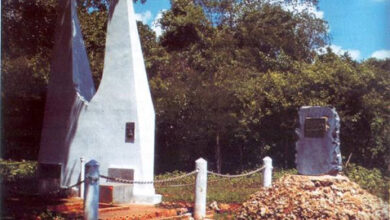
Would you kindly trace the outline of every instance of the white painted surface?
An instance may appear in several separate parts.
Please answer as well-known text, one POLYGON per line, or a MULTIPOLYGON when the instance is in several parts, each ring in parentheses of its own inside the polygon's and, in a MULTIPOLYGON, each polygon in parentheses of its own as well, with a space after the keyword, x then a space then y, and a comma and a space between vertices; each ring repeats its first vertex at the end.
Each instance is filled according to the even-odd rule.
POLYGON ((86 179, 85 184, 84 207, 84 220, 98 220, 99 208, 99 163, 94 160, 90 160, 85 166, 85 171, 86 171, 85 175, 86 179))
MULTIPOLYGON (((84 181, 85 179, 85 170, 84 165, 85 167, 85 161, 83 157, 81 157, 80 160, 80 181, 84 181)), ((80 185, 79 196, 82 198, 84 198, 84 186, 86 185, 82 184, 80 185)))
MULTIPOLYGON (((98 90, 89 103, 77 100, 72 104, 83 105, 77 113, 75 119, 74 126, 68 139, 57 139, 66 153, 59 155, 52 151, 44 156, 49 163, 63 163, 65 168, 63 172, 61 183, 64 187, 77 183, 80 173, 80 159, 81 155, 88 161, 93 159, 99 162, 101 175, 108 175, 108 168, 117 168, 134 169, 134 180, 141 181, 150 181, 154 179, 154 149, 155 115, 147 78, 137 27, 135 19, 132 0, 118 0, 111 6, 108 22, 103 76, 98 90), (126 122, 135 122, 135 140, 133 144, 125 142, 126 122)), ((157 203, 161 200, 161 196, 155 194, 154 186, 150 184, 134 184, 133 189, 133 197, 128 200, 134 203, 150 203, 149 201, 157 203)), ((61 84, 56 83, 56 89, 61 89, 61 84)), ((62 103, 62 99, 57 101, 62 103)))
POLYGON ((271 187, 272 185, 272 171, 273 167, 272 164, 272 160, 271 158, 267 156, 268 157, 263 158, 263 161, 265 168, 263 172, 263 186, 266 187, 271 187))
MULTIPOLYGON (((69 156, 69 147, 73 140, 74 135, 77 129, 78 121, 80 114, 86 107, 87 101, 91 99, 95 92, 92 76, 77 16, 76 0, 59 0, 57 23, 55 38, 55 44, 52 55, 51 70, 47 93, 39 156, 38 163, 58 164, 62 164, 62 173, 64 172, 69 156)), ((79 165, 77 165, 78 172, 73 174, 78 178, 80 174, 79 165)), ((79 164, 79 158, 83 155, 78 155, 75 159, 79 164)), ((63 185, 69 185, 69 182, 63 185)))
POLYGON ((198 220, 205 218, 206 214, 206 208, 207 188, 207 161, 202 158, 199 158, 196 162, 196 170, 198 171, 196 179, 195 192, 195 197, 194 218, 198 220))

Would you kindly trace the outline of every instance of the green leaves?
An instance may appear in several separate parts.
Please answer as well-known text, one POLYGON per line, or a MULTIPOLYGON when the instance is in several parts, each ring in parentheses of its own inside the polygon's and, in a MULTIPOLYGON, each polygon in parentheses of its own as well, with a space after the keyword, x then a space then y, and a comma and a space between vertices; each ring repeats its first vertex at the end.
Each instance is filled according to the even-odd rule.
MULTIPOLYGON (((222 160, 222 171, 254 168, 265 155, 270 155, 276 162, 276 166, 293 167, 296 137, 294 131, 297 125, 297 110, 304 105, 334 105, 342 119, 341 134, 341 149, 344 156, 353 151, 353 160, 368 166, 382 167, 390 161, 390 72, 390 61, 372 59, 359 63, 346 56, 338 56, 330 50, 322 55, 316 55, 316 50, 329 42, 326 22, 305 11, 291 13, 278 6, 262 0, 239 1, 231 0, 171 0, 172 8, 164 13, 161 20, 162 36, 158 37, 149 26, 137 22, 157 117, 156 146, 158 171, 177 169, 177 167, 192 169, 194 160, 201 156, 209 160, 210 167, 215 167, 222 160)), ((2 9, 3 30, 2 71, 4 106, 6 153, 12 157, 27 157, 36 158, 39 146, 39 138, 56 18, 56 1, 16 1, 4 0, 2 9), (30 153, 24 156, 21 149, 28 149, 30 153), (21 140, 29 140, 27 145, 21 140)), ((108 2, 104 0, 79 0, 79 17, 96 85, 98 85, 102 74, 108 2)))
POLYGON ((163 35, 161 37, 161 44, 169 50, 181 50, 187 48, 192 45, 198 43, 202 43, 207 34, 212 30, 210 24, 206 18, 201 7, 197 6, 190 0, 172 0, 171 3, 172 7, 171 10, 164 12, 163 17, 160 22, 161 26, 164 31, 163 35))

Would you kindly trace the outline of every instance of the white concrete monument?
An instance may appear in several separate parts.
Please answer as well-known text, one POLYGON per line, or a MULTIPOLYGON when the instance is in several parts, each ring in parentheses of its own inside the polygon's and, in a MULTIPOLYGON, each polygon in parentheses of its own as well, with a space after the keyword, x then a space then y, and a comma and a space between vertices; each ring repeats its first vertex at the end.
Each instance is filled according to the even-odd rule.
MULTIPOLYGON (((61 184, 65 186, 70 184, 68 176, 70 171, 65 167, 74 159, 69 158, 70 148, 77 129, 80 113, 86 109, 88 103, 95 93, 95 88, 93 82, 88 59, 80 29, 79 23, 77 15, 76 0, 60 0, 58 6, 58 11, 57 24, 55 36, 55 44, 52 57, 50 80, 48 86, 41 140, 41 145, 39 155, 39 172, 42 180, 40 185, 43 191, 49 191, 58 188, 61 180, 61 184)), ((79 173, 73 173, 76 177, 79 173)))
MULTIPOLYGON (((62 97, 58 94, 56 103, 48 99, 47 108, 52 107, 63 111, 67 111, 71 118, 61 119, 45 115, 44 128, 54 122, 59 127, 52 127, 43 132, 39 161, 47 171, 46 164, 61 164, 61 186, 68 186, 76 183, 80 176, 80 157, 84 157, 86 161, 94 159, 100 163, 100 174, 127 179, 133 179, 139 181, 150 181, 154 179, 154 149, 155 115, 147 78, 135 17, 132 0, 111 0, 108 22, 104 66, 103 74, 100 86, 93 98, 80 102, 83 107, 75 111, 71 109, 63 110, 62 97), (61 129, 67 130, 67 136, 53 137, 61 129), (74 126, 65 126, 69 122, 75 121, 74 126)), ((131 190, 124 190, 127 194, 121 202, 156 204, 161 201, 161 195, 156 195, 153 184, 133 184, 131 190)), ((52 89, 57 90, 62 90, 63 84, 59 82, 53 82, 52 89)), ((73 72, 69 71, 63 75, 75 75, 73 68, 73 72)), ((73 25, 73 32, 79 25, 73 25)), ((53 62, 53 66, 62 65, 53 62)), ((89 75, 86 71, 82 74, 89 75)), ((114 185, 114 183, 105 183, 114 185)))

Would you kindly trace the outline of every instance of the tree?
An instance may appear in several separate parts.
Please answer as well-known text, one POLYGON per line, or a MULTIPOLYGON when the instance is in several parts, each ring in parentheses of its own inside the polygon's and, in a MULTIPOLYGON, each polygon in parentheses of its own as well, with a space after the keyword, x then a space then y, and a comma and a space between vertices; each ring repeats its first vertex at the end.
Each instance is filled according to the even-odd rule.
MULTIPOLYGON (((390 95, 389 60, 370 59, 360 63, 352 60, 348 54, 338 56, 329 49, 325 54, 317 55, 316 50, 329 42, 326 22, 305 11, 296 10, 286 11, 284 6, 268 0, 171 0, 172 8, 164 13, 161 22, 164 34, 158 38, 150 27, 141 23, 137 23, 156 112, 156 167, 158 172, 177 170, 193 170, 193 160, 203 157, 210 161, 210 167, 220 172, 234 172, 258 166, 264 156, 271 155, 279 167, 293 167, 296 136, 294 131, 297 125, 297 110, 304 105, 335 106, 342 120, 341 133, 341 149, 344 156, 353 152, 352 160, 367 166, 381 167, 390 161, 389 118, 390 95)), ((56 16, 55 1, 15 1, 5 0, 3 4, 3 52, 2 69, 4 114, 6 157, 36 159, 38 150, 43 111, 56 16)), ((104 0, 79 0, 79 16, 96 85, 100 80, 103 64, 108 1, 104 0)), ((317 0, 307 0, 312 4, 317 5, 317 0)))

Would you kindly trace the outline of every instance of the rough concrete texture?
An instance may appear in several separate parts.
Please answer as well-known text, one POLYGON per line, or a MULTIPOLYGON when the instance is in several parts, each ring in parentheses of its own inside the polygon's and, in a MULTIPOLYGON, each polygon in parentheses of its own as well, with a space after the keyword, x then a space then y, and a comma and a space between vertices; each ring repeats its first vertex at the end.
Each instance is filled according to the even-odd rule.
POLYGON ((317 175, 331 173, 336 173, 342 169, 339 134, 340 128, 340 120, 338 115, 334 108, 315 106, 306 106, 299 109, 299 119, 300 127, 296 131, 300 139, 296 143, 296 162, 298 173, 306 175, 317 175), (326 125, 327 127, 323 135, 316 137, 308 137, 304 129, 306 121, 309 117, 314 119, 321 118, 326 118, 326 125))
MULTIPOLYGON (((63 170, 61 182, 62 186, 68 186, 74 184, 78 181, 80 173, 80 156, 84 157, 86 161, 94 159, 100 163, 100 174, 107 175, 109 168, 134 169, 134 180, 141 181, 150 181, 154 179, 154 143, 155 115, 147 78, 135 17, 132 0, 112 0, 110 6, 108 22, 103 76, 98 90, 89 103, 83 108, 76 112, 62 109, 62 101, 57 95, 58 103, 50 103, 46 105, 53 105, 58 109, 74 116, 74 125, 70 133, 69 126, 65 129, 69 134, 67 139, 56 139, 57 143, 61 144, 60 151, 50 149, 41 151, 41 161, 52 163, 63 163, 63 170), (134 141, 127 141, 126 123, 134 123, 134 141)), ((161 195, 156 195, 153 184, 134 184, 132 191, 132 195, 128 202, 139 203, 157 203, 161 201, 161 195)), ((60 127, 69 119, 54 117, 50 120, 57 120, 60 127)), ((60 91, 63 85, 57 82, 53 87, 60 91)), ((56 135, 56 131, 52 130, 51 134, 56 135)), ((63 74, 71 75, 71 71, 63 74)), ((52 143, 51 147, 56 146, 52 143)))
MULTIPOLYGON (((55 44, 51 66, 51 72, 46 101, 45 112, 41 140, 41 145, 39 155, 39 163, 52 164, 59 164, 66 165, 69 158, 69 147, 72 143, 74 135, 76 132, 80 113, 86 109, 87 105, 95 93, 95 88, 92 80, 92 76, 81 32, 77 15, 76 0, 59 0, 58 11, 57 26, 55 38, 55 44)), ((65 172, 65 166, 62 166, 62 173, 65 172)), ((70 182, 63 182, 63 185, 68 185, 70 182)))
POLYGON ((132 193, 132 185, 128 184, 118 183, 110 183, 108 184, 104 184, 100 185, 100 197, 99 202, 102 203, 114 204, 129 203, 128 198, 131 197, 132 193))

